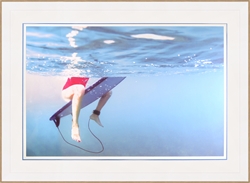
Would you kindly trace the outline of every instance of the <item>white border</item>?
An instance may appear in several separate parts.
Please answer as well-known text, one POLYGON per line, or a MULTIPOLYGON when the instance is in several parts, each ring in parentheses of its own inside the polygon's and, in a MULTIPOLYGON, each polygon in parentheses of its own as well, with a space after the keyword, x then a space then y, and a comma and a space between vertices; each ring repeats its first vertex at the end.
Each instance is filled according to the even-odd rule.
POLYGON ((3 24, 2 33, 3 47, 2 54, 2 76, 2 84, 3 88, 2 93, 2 150, 2 181, 77 181, 110 181, 114 180, 133 181, 243 181, 248 181, 248 156, 247 152, 248 148, 247 140, 248 122, 248 65, 247 61, 248 41, 248 17, 248 3, 244 2, 234 3, 157 3, 52 3, 2 2, 2 26, 3 24), (17 92, 22 90, 22 23, 54 23, 56 22, 61 23, 77 23, 81 22, 90 23, 146 23, 150 22, 165 23, 227 23, 228 27, 228 98, 228 159, 225 161, 211 160, 203 161, 147 161, 143 160, 139 161, 134 160, 128 161, 76 161, 70 160, 66 161, 62 160, 58 161, 47 160, 37 161, 22 161, 22 127, 21 123, 22 115, 22 92, 17 92))
MULTIPOLYGON (((49 27, 63 27, 61 26, 68 27, 77 26, 81 27, 108 26, 112 26, 116 27, 118 26, 122 27, 131 26, 146 26, 159 27, 186 26, 186 27, 190 26, 194 27, 195 26, 218 26, 223 28, 224 30, 223 38, 224 40, 224 80, 224 123, 224 145, 223 143, 224 149, 224 154, 221 156, 165 156, 167 157, 161 156, 139 156, 141 157, 133 156, 88 156, 84 157, 84 156, 80 157, 78 156, 74 157, 58 156, 54 157, 48 156, 45 157, 41 156, 26 156, 26 141, 27 143, 26 134, 26 114, 25 110, 26 102, 26 95, 23 95, 23 128, 22 126, 23 132, 22 136, 23 140, 23 159, 34 160, 64 160, 68 159, 73 160, 225 160, 227 157, 227 114, 227 95, 226 91, 227 85, 227 70, 226 72, 227 64, 227 25, 223 24, 138 24, 81 24, 23 24, 23 69, 24 67, 23 74, 23 86, 27 86, 26 85, 25 69, 26 65, 25 61, 26 57, 26 28, 30 26, 49 27)), ((26 87, 23 87, 24 94, 26 87)))

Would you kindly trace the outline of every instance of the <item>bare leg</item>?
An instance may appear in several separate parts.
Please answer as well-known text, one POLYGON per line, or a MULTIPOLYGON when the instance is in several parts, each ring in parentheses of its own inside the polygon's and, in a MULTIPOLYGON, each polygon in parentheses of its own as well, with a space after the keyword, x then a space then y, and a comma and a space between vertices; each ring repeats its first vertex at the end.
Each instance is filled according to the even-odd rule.
MULTIPOLYGON (((112 95, 112 91, 111 91, 107 93, 101 97, 95 110, 99 112, 101 111, 101 110, 104 106, 108 100, 111 96, 112 95)), ((99 114, 96 114, 94 113, 89 117, 96 122, 98 124, 103 127, 103 126, 100 121, 99 116, 99 114)))
POLYGON ((72 100, 72 133, 71 135, 73 140, 80 142, 81 141, 79 128, 78 119, 80 112, 81 105, 81 101, 85 91, 85 87, 82 85, 73 85, 68 88, 64 90, 63 89, 62 95, 64 99, 68 100, 72 100))

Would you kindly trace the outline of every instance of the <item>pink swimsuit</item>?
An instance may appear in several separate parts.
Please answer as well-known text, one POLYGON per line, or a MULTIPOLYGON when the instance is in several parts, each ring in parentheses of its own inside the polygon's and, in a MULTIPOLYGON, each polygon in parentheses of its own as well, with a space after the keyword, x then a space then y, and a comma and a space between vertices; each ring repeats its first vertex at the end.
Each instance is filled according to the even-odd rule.
POLYGON ((88 81, 90 79, 86 77, 70 77, 72 78, 68 78, 63 88, 63 90, 71 86, 76 84, 80 84, 84 86, 85 88, 88 81))

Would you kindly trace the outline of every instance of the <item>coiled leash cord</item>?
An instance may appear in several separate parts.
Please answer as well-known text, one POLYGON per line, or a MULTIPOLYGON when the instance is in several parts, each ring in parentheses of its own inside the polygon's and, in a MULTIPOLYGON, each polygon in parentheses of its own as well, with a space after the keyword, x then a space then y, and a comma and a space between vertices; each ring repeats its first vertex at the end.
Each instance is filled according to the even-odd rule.
POLYGON ((68 144, 75 147, 87 152, 92 153, 97 153, 95 154, 100 153, 104 151, 104 147, 101 140, 91 131, 90 126, 90 117, 88 123, 88 128, 91 134, 98 140, 102 147, 103 148, 99 151, 93 151, 85 149, 81 147, 68 142, 63 136, 59 128, 60 127, 57 127, 60 134, 64 141, 68 144))

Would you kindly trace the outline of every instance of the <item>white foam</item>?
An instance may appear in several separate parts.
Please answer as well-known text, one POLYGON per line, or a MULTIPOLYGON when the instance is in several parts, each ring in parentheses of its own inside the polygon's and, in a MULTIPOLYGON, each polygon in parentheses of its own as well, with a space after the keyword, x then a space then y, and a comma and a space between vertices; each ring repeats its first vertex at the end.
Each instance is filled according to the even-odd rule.
POLYGON ((104 40, 103 42, 106 44, 112 44, 116 42, 113 40, 104 40))
POLYGON ((161 40, 173 40, 176 38, 172 37, 165 36, 153 34, 138 34, 136 35, 131 35, 131 37, 138 38, 146 39, 161 40))
POLYGON ((72 29, 76 29, 77 30, 82 31, 82 30, 87 28, 87 26, 72 26, 72 29))
POLYGON ((71 64, 76 64, 81 61, 86 61, 81 59, 83 58, 77 56, 78 53, 74 52, 74 54, 73 52, 71 57, 66 56, 60 57, 60 60, 63 62, 65 62, 69 60, 71 61, 71 64))
POLYGON ((71 32, 66 35, 66 37, 72 37, 76 36, 79 32, 80 31, 72 30, 71 32))
POLYGON ((72 30, 72 31, 65 36, 68 37, 68 40, 70 44, 70 46, 71 46, 75 48, 78 47, 75 42, 75 39, 72 37, 75 37, 79 32, 80 31, 72 30))
POLYGON ((74 41, 76 39, 71 40, 73 39, 70 40, 69 38, 69 42, 70 46, 75 47, 73 48, 79 47, 75 44, 77 43, 74 41))

